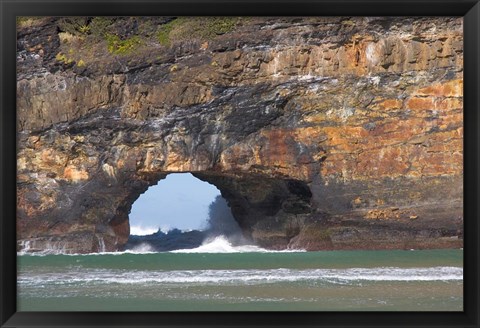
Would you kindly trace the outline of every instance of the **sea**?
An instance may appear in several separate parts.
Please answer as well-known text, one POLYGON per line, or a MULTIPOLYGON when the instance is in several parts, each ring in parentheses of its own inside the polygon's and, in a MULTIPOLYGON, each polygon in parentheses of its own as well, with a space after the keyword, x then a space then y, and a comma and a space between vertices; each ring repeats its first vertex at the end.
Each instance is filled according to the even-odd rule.
POLYGON ((151 252, 142 247, 124 252, 87 254, 83 255, 47 254, 18 254, 17 278, 17 311, 463 311, 463 249, 433 250, 325 251, 309 252, 300 250, 270 251, 251 245, 233 246, 226 238, 219 236, 194 249, 186 249, 167 252, 151 252))

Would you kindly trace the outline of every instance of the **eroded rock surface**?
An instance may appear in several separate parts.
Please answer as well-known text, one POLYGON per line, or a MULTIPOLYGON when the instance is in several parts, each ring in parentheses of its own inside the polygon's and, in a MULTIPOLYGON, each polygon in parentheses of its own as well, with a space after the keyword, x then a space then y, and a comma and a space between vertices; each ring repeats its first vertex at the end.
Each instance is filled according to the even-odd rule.
POLYGON ((19 21, 17 63, 18 168, 17 185, 17 235, 20 247, 32 251, 50 248, 79 253, 121 249, 129 237, 128 215, 132 204, 148 187, 173 172, 192 172, 196 177, 218 186, 245 234, 260 246, 276 249, 290 248, 323 249, 392 249, 462 247, 463 223, 463 103, 463 46, 461 18, 359 18, 337 17, 307 18, 221 18, 212 23, 170 17, 89 19, 80 24, 56 17, 19 21))

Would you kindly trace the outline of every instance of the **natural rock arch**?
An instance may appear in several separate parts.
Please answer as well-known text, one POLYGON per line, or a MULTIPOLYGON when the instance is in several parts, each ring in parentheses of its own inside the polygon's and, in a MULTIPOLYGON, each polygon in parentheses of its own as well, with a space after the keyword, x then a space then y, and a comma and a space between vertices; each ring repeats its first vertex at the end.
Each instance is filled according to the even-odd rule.
POLYGON ((275 135, 258 144, 257 139, 245 141, 238 131, 233 141, 218 131, 220 118, 208 118, 219 113, 211 109, 203 114, 204 107, 178 118, 175 124, 144 119, 140 122, 121 118, 117 107, 103 110, 66 125, 59 125, 27 140, 33 143, 31 163, 36 163, 37 158, 49 172, 37 180, 48 186, 47 196, 39 195, 38 184, 21 184, 20 201, 38 202, 38 206, 28 208, 30 213, 20 207, 18 212, 20 228, 36 235, 59 233, 58 237, 37 237, 31 247, 40 249, 49 247, 86 252, 99 250, 104 247, 108 250, 117 250, 126 242, 129 232, 128 217, 132 204, 150 185, 155 184, 170 173, 190 172, 196 177, 216 186, 230 205, 233 215, 248 236, 261 245, 276 248, 286 248, 291 238, 300 230, 298 220, 302 215, 311 214, 311 192, 306 182, 298 179, 298 172, 292 177, 265 166, 251 165, 253 148, 264 147, 268 156, 294 162, 301 157, 297 149, 301 148, 290 139, 273 131, 266 131, 275 135), (29 225, 31 215, 44 224, 29 225), (47 148, 37 152, 33 150, 38 147, 47 148), (39 231, 39 227, 45 227, 46 231, 39 231), (50 206, 50 210, 44 211, 45 206, 50 206), (285 140, 273 139, 280 137, 285 140))
MULTIPOLYGON (((311 213, 310 199, 312 195, 307 185, 301 181, 289 179, 277 179, 256 174, 228 175, 217 172, 195 172, 191 175, 200 180, 211 184, 217 187, 226 201, 234 218, 242 229, 244 237, 260 245, 271 248, 286 248, 291 238, 298 234, 300 230, 300 221, 301 217, 311 213)), ((160 173, 161 178, 157 183, 166 177, 166 173, 160 173)), ((130 209, 131 205, 124 208, 130 209)), ((186 172, 174 172, 178 173, 188 173, 186 172)))
MULTIPOLYGON (((463 59, 461 18, 398 19, 360 18, 323 17, 302 20, 257 18, 243 21, 233 29, 207 39, 180 40, 172 45, 146 43, 135 52, 126 54, 110 53, 104 42, 91 43, 86 51, 81 38, 67 38, 59 32, 58 18, 46 18, 19 29, 17 92, 18 119, 17 236, 19 248, 39 249, 56 248, 70 253, 120 249, 128 236, 128 215, 131 205, 139 195, 170 172, 189 172, 221 189, 242 229, 260 245, 271 248, 297 247, 311 249, 457 247, 462 244, 462 152, 462 67, 463 59), (77 46, 74 60, 66 57, 72 44, 77 46), (431 23, 438 27, 434 37, 428 33, 431 23)), ((121 28, 125 18, 118 18, 111 26, 121 28)), ((173 18, 155 18, 160 26, 173 18)))

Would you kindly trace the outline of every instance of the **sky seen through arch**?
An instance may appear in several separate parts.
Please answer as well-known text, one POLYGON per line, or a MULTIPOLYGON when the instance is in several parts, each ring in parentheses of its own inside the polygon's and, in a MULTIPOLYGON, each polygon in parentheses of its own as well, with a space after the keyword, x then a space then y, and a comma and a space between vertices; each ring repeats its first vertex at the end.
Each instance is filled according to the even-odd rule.
POLYGON ((172 173, 162 180, 156 185, 152 186, 133 203, 129 217, 130 227, 132 235, 145 235, 154 233, 159 229, 165 232, 171 229, 176 228, 182 230, 201 230, 206 228, 208 216, 208 207, 220 193, 216 187, 206 182, 201 181, 189 173, 172 173))

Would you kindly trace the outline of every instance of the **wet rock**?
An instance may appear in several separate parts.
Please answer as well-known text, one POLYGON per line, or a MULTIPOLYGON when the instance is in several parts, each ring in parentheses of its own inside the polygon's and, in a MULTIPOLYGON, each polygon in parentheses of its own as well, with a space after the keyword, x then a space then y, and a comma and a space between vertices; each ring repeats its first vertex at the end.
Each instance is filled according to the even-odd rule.
POLYGON ((128 214, 134 201, 151 186, 171 172, 188 172, 219 187, 243 233, 261 246, 272 248, 300 247, 310 249, 400 248, 462 247, 463 165, 463 27, 461 18, 344 18, 340 17, 220 19, 222 29, 213 23, 208 34, 184 20, 169 17, 154 19, 112 18, 108 24, 88 17, 86 26, 66 33, 57 17, 40 19, 18 25, 17 82, 18 151, 17 234, 21 245, 36 239, 35 250, 54 244, 71 253, 122 249, 129 238, 128 214), (105 33, 95 34, 100 25, 105 33))

